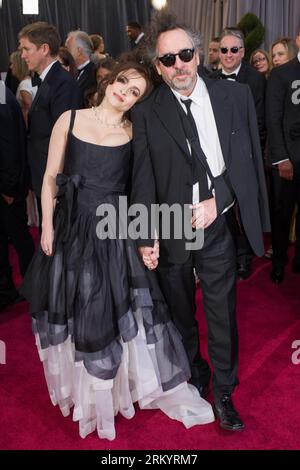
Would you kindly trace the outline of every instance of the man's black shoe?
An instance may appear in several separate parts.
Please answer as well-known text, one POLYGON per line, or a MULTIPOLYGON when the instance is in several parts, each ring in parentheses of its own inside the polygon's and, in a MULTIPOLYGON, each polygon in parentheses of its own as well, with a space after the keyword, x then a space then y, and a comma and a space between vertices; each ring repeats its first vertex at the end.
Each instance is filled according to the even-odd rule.
POLYGON ((214 406, 214 410, 216 418, 220 420, 220 427, 226 430, 233 431, 240 431, 244 429, 244 424, 241 419, 238 413, 235 409, 232 402, 231 396, 228 394, 223 394, 221 399, 216 402, 214 406))
POLYGON ((284 279, 285 270, 284 267, 274 267, 271 272, 270 275, 270 279, 271 279, 273 283, 278 284, 282 283, 284 279))

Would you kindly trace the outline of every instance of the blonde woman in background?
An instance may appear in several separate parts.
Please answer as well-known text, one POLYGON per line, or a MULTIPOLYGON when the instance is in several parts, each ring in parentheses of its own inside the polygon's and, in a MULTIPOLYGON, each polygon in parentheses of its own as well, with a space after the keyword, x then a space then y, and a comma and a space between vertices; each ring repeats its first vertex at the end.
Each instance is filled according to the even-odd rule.
POLYGON ((273 43, 271 47, 270 55, 271 61, 271 68, 277 67, 282 65, 288 62, 296 57, 298 53, 298 49, 295 41, 291 38, 280 38, 273 43))
MULTIPOLYGON (((16 77, 20 82, 16 93, 16 97, 21 107, 26 127, 28 127, 28 113, 38 89, 38 86, 32 86, 31 76, 26 63, 21 57, 21 51, 14 51, 10 57, 10 66, 12 75, 16 77)), ((30 189, 26 201, 27 205, 28 225, 33 226, 37 226, 39 225, 37 208, 35 196, 30 189)))
POLYGON ((20 81, 18 88, 17 87, 16 97, 22 109, 23 116, 25 121, 26 127, 28 126, 28 113, 33 100, 36 94, 38 87, 36 86, 32 86, 31 77, 26 63, 21 57, 20 51, 16 51, 11 54, 10 59, 10 66, 12 74, 20 81))
POLYGON ((107 57, 105 53, 105 45, 102 36, 95 34, 93 34, 89 36, 89 37, 92 42, 93 46, 93 53, 91 57, 92 62, 94 62, 96 66, 97 65, 98 65, 101 60, 106 58, 107 57))

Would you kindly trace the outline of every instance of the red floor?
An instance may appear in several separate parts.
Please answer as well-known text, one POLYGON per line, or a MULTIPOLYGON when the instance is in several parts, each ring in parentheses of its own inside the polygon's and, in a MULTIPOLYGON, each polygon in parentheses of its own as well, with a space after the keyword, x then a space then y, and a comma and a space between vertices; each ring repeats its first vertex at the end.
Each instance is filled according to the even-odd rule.
MULTIPOLYGON (((0 314, 0 339, 6 343, 6 365, 0 365, 0 449, 92 449, 96 450, 129 449, 157 450, 234 449, 300 449, 300 408, 299 404, 300 366, 292 363, 292 343, 300 338, 300 277, 287 270, 286 281, 280 286, 275 286, 269 280, 270 263, 266 260, 255 260, 253 275, 246 281, 238 283, 238 316, 240 351, 239 374, 240 385, 234 395, 234 401, 246 424, 245 430, 240 433, 232 433, 221 430, 217 423, 197 427, 187 430, 179 423, 171 421, 159 411, 137 411, 131 422, 120 416, 116 418, 117 439, 112 442, 100 441, 95 433, 83 440, 78 436, 78 424, 73 422, 71 418, 63 418, 58 409, 53 407, 49 400, 42 369, 31 332, 31 322, 24 302, 5 311, 0 314)), ((200 326, 203 335, 202 348, 206 351, 205 331, 201 303, 201 294, 199 290, 198 295, 200 326)))

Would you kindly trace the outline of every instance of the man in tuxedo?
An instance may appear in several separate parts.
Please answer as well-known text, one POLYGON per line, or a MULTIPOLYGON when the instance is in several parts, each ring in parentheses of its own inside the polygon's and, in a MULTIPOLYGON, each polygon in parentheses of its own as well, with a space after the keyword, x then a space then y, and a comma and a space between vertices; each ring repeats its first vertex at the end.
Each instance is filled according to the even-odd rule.
POLYGON ((10 239, 18 255, 20 272, 23 277, 34 253, 34 244, 27 225, 26 197, 28 192, 28 176, 26 154, 26 136, 25 125, 21 109, 15 97, 9 89, 0 80, 0 311, 10 304, 21 299, 12 278, 12 271, 9 259, 9 247, 8 240, 10 239))
POLYGON ((130 42, 130 49, 134 49, 142 44, 145 36, 141 26, 139 23, 132 21, 134 22, 129 22, 126 27, 126 32, 130 42))
POLYGON ((77 81, 81 92, 83 102, 85 106, 87 105, 86 96, 88 91, 93 90, 97 87, 96 75, 96 71, 95 64, 91 60, 91 56, 93 52, 93 45, 91 40, 88 34, 84 31, 76 30, 78 31, 73 31, 68 34, 65 45, 74 58, 77 67, 78 73, 77 81))
POLYGON ((134 154, 132 188, 132 202, 145 205, 150 215, 152 204, 180 205, 184 214, 186 207, 193 206, 188 219, 196 233, 204 229, 204 243, 202 249, 195 250, 187 245, 186 236, 165 238, 157 228, 160 247, 160 255, 158 264, 157 245, 151 231, 151 238, 138 240, 139 249, 145 264, 151 269, 158 265, 158 274, 162 290, 169 307, 173 321, 181 334, 191 367, 192 376, 191 381, 203 396, 207 395, 210 378, 210 367, 200 354, 198 325, 196 319, 194 267, 201 282, 203 301, 209 332, 208 339, 210 359, 214 369, 213 378, 213 388, 216 414, 223 428, 234 431, 243 429, 244 425, 232 402, 231 395, 237 383, 238 348, 236 320, 236 250, 234 241, 235 221, 233 207, 237 200, 240 206, 242 220, 253 250, 260 256, 264 253, 262 231, 269 228, 267 198, 255 111, 250 90, 246 87, 226 81, 212 80, 198 75, 200 39, 170 15, 161 12, 153 20, 151 42, 148 47, 158 73, 164 81, 145 101, 138 104, 133 113, 134 137, 134 154))
MULTIPOLYGON (((279 284, 284 280, 285 266, 288 260, 288 250, 290 226, 295 204, 297 204, 298 210, 296 218, 296 238, 295 251, 292 268, 295 273, 300 273, 300 215, 299 211, 300 205, 300 52, 298 56, 283 66, 273 69, 268 80, 267 99, 267 118, 269 153, 272 165, 273 189, 272 234, 272 241, 273 251, 271 279, 274 283, 279 284)), ((300 30, 297 39, 297 44, 300 50, 300 30)))
MULTIPOLYGON (((244 37, 242 32, 236 29, 225 29, 220 38, 220 60, 222 68, 215 74, 216 78, 233 80, 240 83, 247 84, 251 90, 255 105, 258 125, 262 150, 264 150, 266 138, 265 123, 265 97, 266 81, 263 75, 255 70, 252 66, 243 61, 245 53, 244 41, 244 37)), ((238 248, 237 269, 239 278, 243 280, 248 278, 251 273, 252 250, 249 242, 245 234, 243 228, 238 238, 238 248)))
POLYGON ((80 92, 76 82, 68 72, 62 68, 57 58, 61 40, 57 30, 54 26, 43 22, 38 22, 25 26, 19 33, 20 48, 22 52, 22 57, 26 62, 30 71, 36 72, 36 83, 39 88, 29 112, 28 121, 28 158, 31 175, 32 188, 36 195, 41 225, 41 191, 44 173, 46 167, 49 143, 52 129, 56 121, 62 113, 70 109, 81 108, 80 92))

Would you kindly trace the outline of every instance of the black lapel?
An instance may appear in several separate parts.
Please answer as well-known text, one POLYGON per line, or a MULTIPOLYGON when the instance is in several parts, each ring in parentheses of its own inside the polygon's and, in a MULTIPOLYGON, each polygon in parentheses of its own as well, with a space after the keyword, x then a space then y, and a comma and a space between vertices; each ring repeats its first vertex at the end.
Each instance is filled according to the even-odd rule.
POLYGON ((241 67, 238 74, 237 75, 236 81, 240 83, 247 83, 247 67, 245 63, 243 62, 242 61, 241 67))
POLYGON ((93 63, 91 62, 89 62, 83 69, 79 70, 79 73, 78 84, 81 84, 85 82, 86 79, 87 81, 89 74, 90 74, 93 67, 93 63))
POLYGON ((213 111, 215 119, 220 142, 224 160, 227 165, 229 162, 229 143, 230 137, 232 130, 232 108, 230 99, 226 90, 227 86, 226 80, 211 79, 206 77, 202 77, 207 87, 210 98, 213 111))
POLYGON ((170 88, 166 85, 161 85, 156 97, 155 101, 153 105, 154 112, 156 113, 162 124, 173 138, 190 162, 190 152, 187 143, 181 120, 176 104, 174 95, 170 88))
POLYGON ((33 101, 29 111, 29 115, 32 113, 38 101, 41 94, 48 86, 48 82, 51 82, 51 78, 55 75, 61 66, 59 62, 57 61, 51 68, 39 87, 35 97, 33 101))

